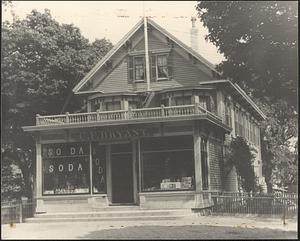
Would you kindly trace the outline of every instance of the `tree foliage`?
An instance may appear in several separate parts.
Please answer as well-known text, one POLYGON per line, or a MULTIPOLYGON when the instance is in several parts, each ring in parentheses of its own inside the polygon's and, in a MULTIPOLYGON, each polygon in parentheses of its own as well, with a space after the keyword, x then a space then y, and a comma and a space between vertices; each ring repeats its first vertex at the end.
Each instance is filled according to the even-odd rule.
POLYGON ((238 175, 241 179, 241 186, 246 192, 255 191, 257 190, 257 186, 256 177, 254 170, 253 164, 255 157, 255 149, 251 148, 248 144, 244 138, 238 136, 232 139, 231 141, 225 157, 226 161, 227 169, 231 169, 234 166, 236 169, 238 175))
POLYGON ((2 146, 5 150, 2 155, 13 152, 21 165, 21 159, 25 160, 26 158, 33 149, 33 142, 32 138, 21 130, 21 126, 35 125, 35 118, 36 114, 47 115, 56 114, 60 114, 61 110, 73 112, 78 110, 81 104, 79 99, 74 96, 71 91, 74 86, 112 47, 111 42, 105 39, 97 39, 91 43, 81 34, 80 29, 72 24, 61 24, 52 18, 50 11, 46 9, 43 13, 34 10, 24 19, 20 20, 16 18, 11 22, 2 22, 2 29, 1 62, 1 77, 2 83, 1 87, 2 99, 2 146), (69 95, 68 104, 66 104, 66 100, 69 95), (20 150, 24 153, 20 156, 20 150))
POLYGON ((285 1, 200 1, 196 7, 199 12, 199 16, 204 25, 210 31, 206 38, 218 47, 219 51, 224 54, 226 60, 221 63, 218 67, 224 75, 244 87, 246 85, 253 93, 257 97, 268 97, 268 100, 272 102, 278 98, 286 100, 291 106, 297 106, 298 60, 298 13, 297 2, 285 1))
POLYGON ((206 38, 216 45, 226 59, 216 67, 223 73, 223 77, 228 78, 242 86, 268 118, 262 123, 261 136, 263 171, 270 192, 272 188, 272 184, 277 183, 281 185, 294 182, 296 173, 290 170, 297 166, 298 162, 292 161, 295 154, 291 151, 291 140, 298 137, 298 105, 297 101, 298 77, 298 2, 286 1, 199 1, 196 7, 202 22, 209 32, 206 38), (291 178, 287 179, 279 172, 291 175, 291 178))

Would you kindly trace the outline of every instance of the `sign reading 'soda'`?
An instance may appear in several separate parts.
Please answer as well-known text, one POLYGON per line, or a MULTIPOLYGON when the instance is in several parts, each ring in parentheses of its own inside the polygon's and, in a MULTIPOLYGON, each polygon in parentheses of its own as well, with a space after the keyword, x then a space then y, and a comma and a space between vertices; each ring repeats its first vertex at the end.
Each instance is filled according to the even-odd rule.
POLYGON ((75 157, 89 155, 89 147, 87 143, 57 143, 53 144, 48 144, 42 145, 42 157, 44 158, 69 157, 75 157))
POLYGON ((42 146, 42 156, 44 163, 44 171, 47 173, 80 173, 88 171, 89 151, 88 144, 86 143, 62 143, 58 144, 47 144, 42 146))

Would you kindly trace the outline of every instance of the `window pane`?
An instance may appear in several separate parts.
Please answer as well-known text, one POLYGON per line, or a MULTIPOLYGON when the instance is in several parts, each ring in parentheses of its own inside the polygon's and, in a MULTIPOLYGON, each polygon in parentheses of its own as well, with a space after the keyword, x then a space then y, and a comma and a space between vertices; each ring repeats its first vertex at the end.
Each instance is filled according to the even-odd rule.
POLYGON ((136 57, 134 58, 135 64, 135 80, 144 80, 144 58, 142 57, 136 57))
POLYGON ((99 145, 99 143, 93 143, 92 146, 92 150, 93 170, 93 193, 106 193, 106 150, 104 145, 99 145))
POLYGON ((165 55, 160 55, 162 56, 157 56, 157 72, 158 78, 167 78, 168 76, 168 71, 167 60, 167 56, 165 55))
POLYGON ((90 192, 90 188, 89 181, 90 183, 89 160, 89 147, 87 143, 63 143, 59 144, 50 144, 42 145, 42 152, 43 174, 43 194, 49 195, 54 194, 85 194, 90 192))

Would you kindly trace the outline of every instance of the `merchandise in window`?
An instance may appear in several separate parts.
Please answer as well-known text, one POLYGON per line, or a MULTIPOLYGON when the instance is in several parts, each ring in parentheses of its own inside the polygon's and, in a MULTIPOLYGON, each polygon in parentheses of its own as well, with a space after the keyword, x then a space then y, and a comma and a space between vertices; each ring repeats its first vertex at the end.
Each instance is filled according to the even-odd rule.
POLYGON ((142 191, 154 191, 189 190, 194 190, 194 161, 193 140, 192 136, 177 136, 175 137, 148 138, 142 139, 142 160, 143 158, 142 167, 142 191))
POLYGON ((92 146, 92 154, 93 172, 93 176, 92 180, 93 184, 93 193, 106 193, 106 150, 104 145, 100 145, 99 143, 93 143, 92 146))
POLYGON ((48 144, 42 145, 42 152, 43 174, 43 194, 46 195, 77 194, 86 194, 90 192, 90 188, 89 155, 89 147, 87 143, 62 143, 58 144, 48 144))

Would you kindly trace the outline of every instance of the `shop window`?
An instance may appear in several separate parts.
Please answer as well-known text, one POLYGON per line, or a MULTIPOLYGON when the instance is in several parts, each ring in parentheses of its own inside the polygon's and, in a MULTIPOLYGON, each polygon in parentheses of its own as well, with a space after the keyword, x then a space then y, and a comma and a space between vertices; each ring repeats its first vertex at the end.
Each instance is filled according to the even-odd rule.
POLYGON ((42 145, 42 152, 43 174, 43 195, 80 194, 85 194, 90 193, 90 189, 89 154, 89 147, 87 143, 62 143, 60 144, 48 144, 42 145))
POLYGON ((106 150, 104 145, 100 145, 99 143, 93 143, 92 146, 92 153, 93 173, 93 179, 92 177, 93 185, 93 193, 106 193, 106 150))
POLYGON ((208 190, 208 168, 207 151, 207 139, 205 138, 201 138, 201 148, 200 146, 201 154, 201 160, 202 178, 202 189, 204 190, 208 190))
POLYGON ((182 190, 194 190, 194 161, 193 140, 192 136, 177 136, 175 137, 145 138, 141 141, 142 155, 142 191, 159 191, 182 190))

